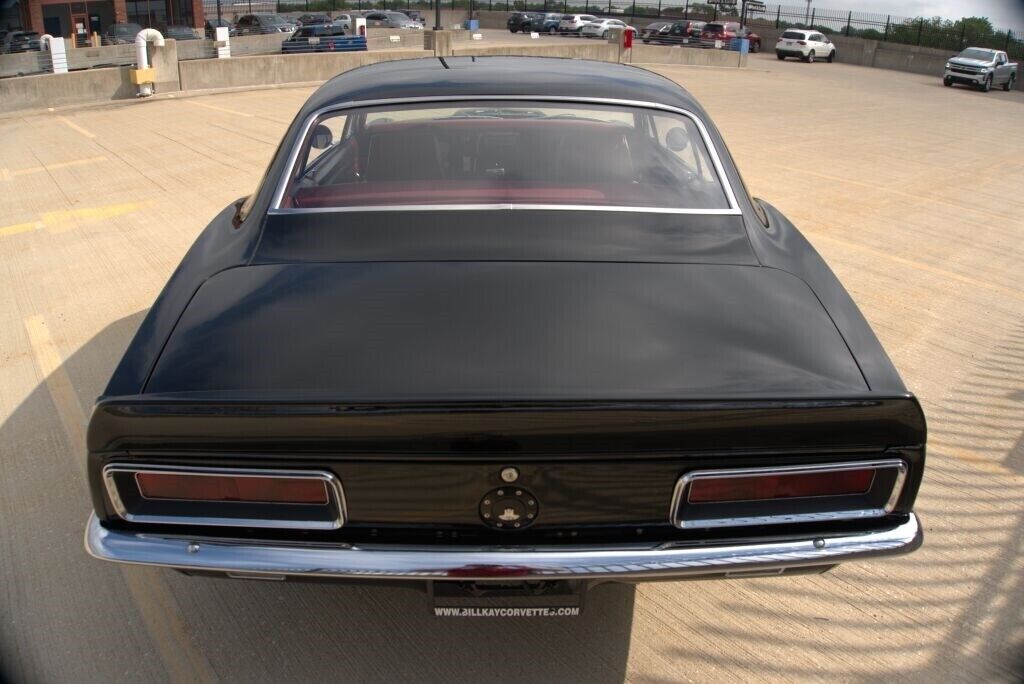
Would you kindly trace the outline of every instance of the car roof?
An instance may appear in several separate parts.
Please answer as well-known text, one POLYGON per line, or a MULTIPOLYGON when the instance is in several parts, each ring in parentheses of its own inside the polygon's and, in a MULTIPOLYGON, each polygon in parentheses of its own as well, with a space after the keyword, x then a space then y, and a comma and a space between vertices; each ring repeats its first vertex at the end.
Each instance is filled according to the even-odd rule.
POLYGON ((690 94, 676 83, 655 73, 628 65, 567 58, 512 56, 426 58, 381 62, 349 70, 329 80, 312 95, 303 108, 305 112, 352 102, 406 98, 466 96, 509 96, 513 98, 527 96, 570 97, 629 100, 659 103, 697 112, 703 111, 690 94))

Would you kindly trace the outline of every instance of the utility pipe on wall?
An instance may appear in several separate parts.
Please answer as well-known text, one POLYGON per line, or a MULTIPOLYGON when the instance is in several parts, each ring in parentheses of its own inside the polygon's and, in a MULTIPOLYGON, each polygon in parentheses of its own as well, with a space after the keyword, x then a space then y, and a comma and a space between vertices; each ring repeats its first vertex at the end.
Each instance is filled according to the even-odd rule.
POLYGON ((147 97, 152 95, 154 91, 154 75, 149 63, 147 51, 147 43, 152 42, 157 47, 163 47, 165 43, 164 38, 160 32, 151 28, 142 29, 136 36, 135 41, 137 56, 137 67, 133 74, 133 80, 139 87, 138 97, 147 97))

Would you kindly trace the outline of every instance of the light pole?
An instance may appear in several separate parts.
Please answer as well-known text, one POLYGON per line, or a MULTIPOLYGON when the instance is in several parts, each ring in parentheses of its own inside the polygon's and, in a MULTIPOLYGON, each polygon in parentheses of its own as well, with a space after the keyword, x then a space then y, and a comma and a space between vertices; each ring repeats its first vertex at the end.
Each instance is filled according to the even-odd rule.
POLYGON ((441 19, 441 0, 434 0, 435 12, 435 23, 434 30, 438 31, 442 30, 441 19))
POLYGON ((805 16, 805 27, 810 28, 808 25, 809 24, 810 10, 812 0, 806 0, 807 4, 807 8, 805 16))

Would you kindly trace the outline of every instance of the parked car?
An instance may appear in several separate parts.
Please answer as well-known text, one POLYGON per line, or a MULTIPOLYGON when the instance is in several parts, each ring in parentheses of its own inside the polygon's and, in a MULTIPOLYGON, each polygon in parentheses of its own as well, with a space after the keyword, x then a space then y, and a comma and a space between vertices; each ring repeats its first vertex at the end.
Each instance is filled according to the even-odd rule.
POLYGON ((558 28, 558 33, 572 33, 580 35, 583 26, 591 22, 598 21, 598 17, 588 14, 567 14, 562 16, 558 28))
POLYGON ((355 19, 358 15, 355 13, 340 13, 335 15, 331 23, 331 25, 339 27, 347 32, 351 32, 355 30, 355 19))
POLYGON ((680 20, 671 24, 667 30, 651 36, 650 41, 657 44, 681 44, 692 40, 690 39, 699 40, 701 31, 705 25, 705 22, 686 20, 680 20))
POLYGON ((116 23, 107 27, 102 38, 102 43, 114 45, 121 44, 133 44, 137 34, 143 29, 140 25, 133 23, 116 23))
POLYGON ((198 38, 194 29, 188 26, 182 25, 164 25, 156 27, 164 37, 180 41, 183 40, 194 40, 198 38))
POLYGON ((512 33, 528 31, 531 23, 536 20, 535 16, 544 16, 540 13, 528 12, 514 12, 506 19, 506 28, 512 33))
POLYGON ((297 20, 300 26, 305 26, 321 24, 328 24, 332 23, 332 19, 327 14, 319 13, 306 13, 298 17, 297 20))
POLYGON ((789 29, 782 33, 777 42, 775 50, 778 59, 783 60, 787 57, 798 57, 809 63, 819 58, 823 58, 830 63, 836 58, 836 47, 827 36, 817 31, 797 29, 789 29))
POLYGON ((286 40, 282 42, 281 53, 323 52, 335 51, 345 45, 346 31, 340 26, 333 24, 313 24, 308 26, 303 26, 298 29, 286 40))
POLYGON ((278 14, 248 14, 241 16, 236 24, 236 34, 240 36, 280 33, 293 33, 298 27, 294 22, 287 20, 278 14))
POLYGON ((405 13, 409 16, 409 18, 425 26, 427 20, 426 16, 424 12, 419 10, 409 10, 405 13))
POLYGON ((1005 51, 971 47, 954 56, 946 63, 943 81, 945 86, 950 87, 955 83, 970 85, 987 92, 994 86, 1001 86, 1005 92, 1012 90, 1017 78, 1018 64, 1010 62, 1005 51))
POLYGON ((653 22, 645 26, 640 32, 640 37, 645 44, 651 42, 651 35, 666 32, 671 28, 673 22, 665 21, 659 21, 657 22, 653 22))
POLYGON ((299 110, 254 194, 219 213, 199 237, 148 312, 90 415, 86 464, 94 514, 87 523, 86 548, 99 559, 241 578, 432 582, 435 599, 528 596, 534 608, 553 593, 570 597, 593 582, 745 577, 825 571, 838 563, 906 553, 922 544, 922 529, 913 510, 925 463, 925 417, 849 294, 799 230, 770 204, 750 197, 716 127, 693 97, 670 79, 625 64, 530 57, 466 57, 379 62, 341 73, 319 88, 299 110))
POLYGON ((581 30, 581 36, 588 38, 607 38, 611 29, 617 28, 626 30, 636 34, 636 29, 619 19, 598 19, 598 21, 586 23, 581 30))
POLYGON ((223 18, 219 19, 213 18, 215 19, 209 19, 205 22, 204 33, 206 39, 213 40, 216 38, 216 27, 225 27, 229 29, 229 37, 237 35, 234 25, 228 20, 223 18))
POLYGON ((365 14, 367 28, 387 28, 406 29, 423 30, 424 26, 418 22, 414 21, 407 15, 401 12, 389 11, 376 11, 365 14))
POLYGON ((531 13, 528 18, 523 24, 521 29, 525 32, 530 32, 547 33, 552 35, 557 34, 562 15, 558 13, 531 13))
POLYGON ((30 31, 11 31, 4 36, 1 44, 0 42, 0 53, 9 54, 37 51, 41 49, 40 35, 36 32, 30 31))
POLYGON ((702 29, 700 35, 701 42, 708 46, 716 41, 722 41, 726 44, 734 38, 749 39, 749 51, 755 53, 761 50, 761 37, 748 28, 742 26, 737 22, 708 22, 702 29))

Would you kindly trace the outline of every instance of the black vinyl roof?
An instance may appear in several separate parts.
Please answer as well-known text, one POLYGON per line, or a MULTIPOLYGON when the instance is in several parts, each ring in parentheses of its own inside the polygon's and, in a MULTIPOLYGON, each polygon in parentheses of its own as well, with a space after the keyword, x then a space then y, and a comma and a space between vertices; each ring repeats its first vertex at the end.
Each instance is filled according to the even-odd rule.
POLYGON ((329 106, 359 101, 422 97, 475 96, 556 96, 632 100, 658 103, 693 111, 702 111, 689 93, 672 81, 652 72, 632 66, 596 61, 565 58, 505 56, 467 56, 463 57, 427 58, 381 62, 347 71, 331 79, 315 92, 304 107, 304 113, 329 106))

